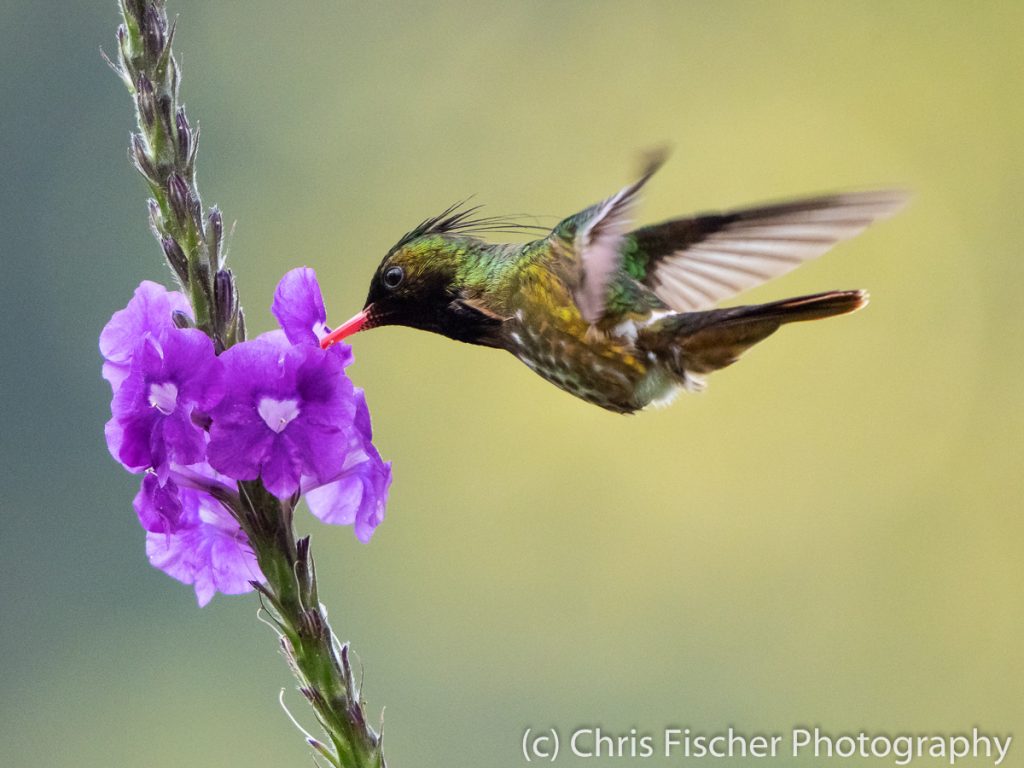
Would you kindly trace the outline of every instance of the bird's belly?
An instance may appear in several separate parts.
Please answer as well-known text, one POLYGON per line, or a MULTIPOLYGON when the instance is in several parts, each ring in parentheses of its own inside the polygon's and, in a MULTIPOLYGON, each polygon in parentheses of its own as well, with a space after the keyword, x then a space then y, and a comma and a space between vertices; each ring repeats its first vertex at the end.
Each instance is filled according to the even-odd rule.
POLYGON ((508 333, 508 349, 525 364, 545 379, 562 389, 584 400, 610 410, 625 413, 636 411, 655 401, 670 395, 676 385, 661 367, 641 356, 632 347, 606 337, 582 340, 570 334, 549 326, 540 333, 522 325, 508 333))

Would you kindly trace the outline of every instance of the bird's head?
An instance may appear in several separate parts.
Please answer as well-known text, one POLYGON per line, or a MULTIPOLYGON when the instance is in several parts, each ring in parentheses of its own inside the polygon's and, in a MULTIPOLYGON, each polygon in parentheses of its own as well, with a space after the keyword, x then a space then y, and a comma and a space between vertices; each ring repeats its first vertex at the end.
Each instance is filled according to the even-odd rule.
POLYGON ((363 310, 325 337, 321 343, 325 347, 359 331, 386 325, 401 325, 438 333, 457 340, 488 345, 498 344, 494 332, 502 320, 482 311, 470 285, 472 276, 478 269, 477 259, 487 244, 468 233, 470 229, 489 224, 491 220, 471 218, 476 209, 457 211, 454 207, 424 222, 403 237, 386 255, 373 275, 363 310))
POLYGON ((449 241, 441 235, 428 235, 397 245, 386 255, 372 277, 363 311, 365 321, 360 330, 385 325, 402 325, 429 331, 442 332, 447 307, 459 294, 456 275, 460 250, 457 244, 449 241))

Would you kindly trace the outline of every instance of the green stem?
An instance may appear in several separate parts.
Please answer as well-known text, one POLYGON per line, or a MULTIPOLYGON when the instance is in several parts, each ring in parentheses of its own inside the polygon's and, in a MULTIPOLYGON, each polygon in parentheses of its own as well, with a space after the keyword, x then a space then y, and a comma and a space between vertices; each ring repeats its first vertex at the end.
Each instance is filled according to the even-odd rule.
POLYGON ((239 483, 244 513, 240 516, 267 583, 257 587, 268 603, 271 616, 279 630, 282 650, 300 683, 300 690, 311 704, 333 745, 337 765, 346 768, 385 767, 380 738, 366 722, 348 655, 348 647, 337 642, 318 600, 315 569, 307 538, 295 541, 291 510, 266 491, 259 482, 239 483))
POLYGON ((177 279, 190 298, 197 327, 211 335, 220 351, 244 339, 242 318, 231 271, 223 268, 222 220, 216 207, 204 213, 194 173, 199 133, 189 123, 179 99, 180 70, 171 49, 175 26, 168 23, 163 0, 120 0, 124 22, 118 30, 118 58, 111 65, 134 96, 139 132, 133 135, 129 148, 130 158, 147 181, 152 194, 150 224, 177 279))

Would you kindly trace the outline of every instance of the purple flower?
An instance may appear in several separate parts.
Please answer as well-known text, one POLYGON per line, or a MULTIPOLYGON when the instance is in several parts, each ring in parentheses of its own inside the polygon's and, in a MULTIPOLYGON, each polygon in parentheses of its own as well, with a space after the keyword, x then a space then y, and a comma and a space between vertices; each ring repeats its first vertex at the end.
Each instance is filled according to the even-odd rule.
POLYGON ((115 313, 101 332, 99 343, 100 351, 105 359, 102 371, 103 378, 107 380, 115 392, 128 375, 132 356, 140 340, 147 334, 158 336, 161 332, 173 328, 172 312, 180 311, 192 318, 192 312, 185 296, 179 292, 171 292, 159 284, 144 280, 135 291, 133 297, 125 308, 115 313))
POLYGON ((268 490, 280 498, 286 498, 297 492, 303 474, 320 484, 339 475, 344 464, 356 409, 354 388, 343 372, 344 363, 339 356, 327 354, 314 345, 283 346, 276 338, 261 337, 253 341, 234 346, 221 355, 225 371, 226 392, 219 405, 214 409, 208 450, 209 460, 215 469, 238 480, 253 480, 260 477, 268 490))
POLYGON ((186 465, 204 461, 206 452, 206 435, 193 421, 193 411, 207 413, 217 402, 223 393, 222 366, 215 354, 211 340, 200 330, 171 328, 160 334, 159 339, 146 334, 133 352, 129 373, 115 393, 111 406, 113 417, 107 424, 106 435, 111 453, 130 470, 155 469, 162 483, 167 479, 170 462, 186 465))
MULTIPOLYGON (((289 341, 295 345, 319 345, 320 340, 331 331, 326 324, 326 310, 314 269, 306 267, 293 269, 284 275, 277 287, 271 309, 289 341)), ((352 362, 351 348, 345 344, 335 344, 330 349, 333 354, 338 354, 343 360, 344 366, 352 362)))
POLYGON ((190 488, 182 488, 179 492, 181 510, 178 522, 173 532, 148 531, 146 535, 146 552, 151 564, 181 582, 193 585, 199 605, 204 607, 217 591, 226 594, 239 594, 252 591, 251 581, 265 581, 246 536, 230 513, 213 497, 190 488))
POLYGON ((216 497, 226 498, 237 493, 237 485, 233 480, 216 472, 210 465, 204 462, 190 466, 171 464, 165 481, 161 482, 155 473, 147 472, 144 476, 138 493, 133 501, 133 505, 143 529, 152 532, 169 533, 178 530, 182 520, 181 490, 185 489, 216 497))
POLYGON ((325 524, 354 525, 354 531, 358 539, 365 543, 369 541, 375 529, 383 520, 386 499, 391 480, 391 464, 382 461, 371 441, 372 437, 369 414, 362 391, 356 390, 357 408, 355 423, 356 429, 351 439, 340 475, 329 483, 310 488, 305 495, 310 511, 325 524))
POLYGON ((377 526, 383 521, 386 499, 391 480, 390 463, 384 462, 371 444, 365 443, 366 452, 353 451, 348 454, 342 473, 332 482, 310 488, 305 495, 310 512, 324 523, 338 525, 353 525, 356 537, 364 543, 368 543, 377 526))
POLYGON ((168 533, 177 529, 181 518, 182 510, 179 488, 172 478, 168 478, 165 484, 161 484, 155 474, 146 473, 141 484, 139 492, 133 501, 133 505, 141 525, 146 531, 168 533))
POLYGON ((201 330, 177 328, 171 316, 176 310, 190 315, 185 296, 143 281, 126 308, 114 314, 100 338, 105 377, 113 385, 112 416, 104 429, 111 454, 132 472, 145 472, 133 505, 147 538, 147 553, 151 564, 179 580, 193 585, 200 605, 205 605, 217 591, 232 594, 251 591, 251 581, 264 579, 238 518, 236 481, 260 479, 270 492, 281 499, 305 492, 311 512, 326 523, 353 525, 357 537, 366 543, 382 520, 392 471, 373 446, 369 413, 362 391, 354 387, 343 371, 353 358, 347 344, 321 350, 320 339, 327 333, 325 305, 313 270, 304 267, 285 274, 274 296, 273 311, 283 329, 234 346, 217 358, 211 341, 201 330))
POLYGON ((235 485, 230 479, 218 474, 208 464, 202 463, 187 467, 172 465, 169 478, 162 485, 155 474, 147 472, 133 503, 141 525, 147 532, 147 554, 152 565, 182 582, 194 585, 199 604, 205 606, 216 592, 235 594, 251 591, 250 580, 264 580, 247 538, 230 512, 213 494, 231 495, 235 485))

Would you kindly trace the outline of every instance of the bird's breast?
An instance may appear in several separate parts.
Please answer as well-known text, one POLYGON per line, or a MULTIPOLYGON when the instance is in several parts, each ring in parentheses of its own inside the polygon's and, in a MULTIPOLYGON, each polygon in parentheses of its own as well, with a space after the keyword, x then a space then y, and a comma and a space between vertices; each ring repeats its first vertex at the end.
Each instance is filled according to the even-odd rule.
POLYGON ((647 396, 652 376, 660 376, 654 361, 633 346, 639 328, 623 326, 615 332, 600 331, 582 322, 566 322, 557 313, 534 319, 521 310, 505 324, 505 347, 531 369, 560 388, 587 401, 613 411, 630 412, 643 407, 652 399, 647 396))

